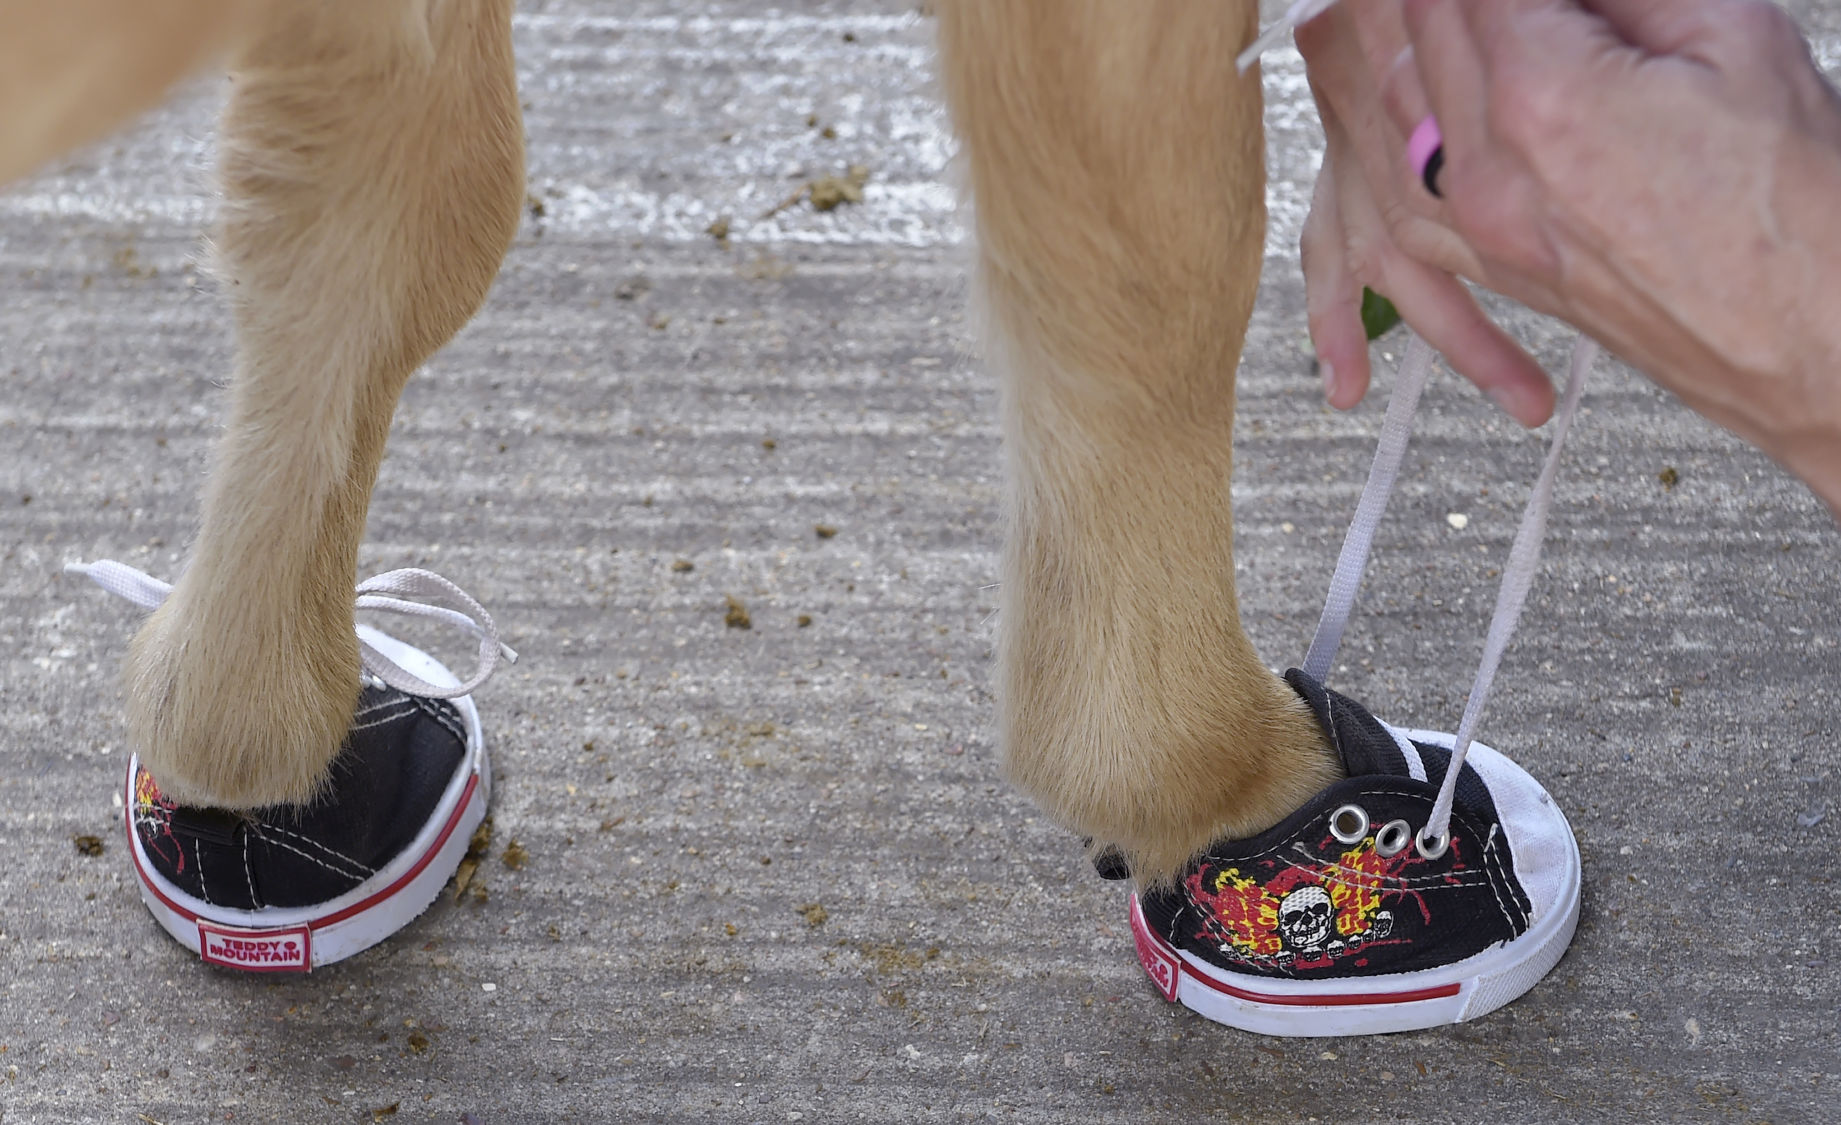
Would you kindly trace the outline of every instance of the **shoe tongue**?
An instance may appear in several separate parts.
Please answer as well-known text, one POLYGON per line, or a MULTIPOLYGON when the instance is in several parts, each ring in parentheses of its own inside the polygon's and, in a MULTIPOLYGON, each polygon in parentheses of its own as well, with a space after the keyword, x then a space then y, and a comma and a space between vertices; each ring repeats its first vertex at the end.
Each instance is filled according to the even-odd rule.
POLYGON ((1410 775, 1408 764, 1394 736, 1362 705, 1326 687, 1303 671, 1295 668, 1286 672, 1285 679, 1311 709, 1331 746, 1341 758, 1348 778, 1378 774, 1410 775))

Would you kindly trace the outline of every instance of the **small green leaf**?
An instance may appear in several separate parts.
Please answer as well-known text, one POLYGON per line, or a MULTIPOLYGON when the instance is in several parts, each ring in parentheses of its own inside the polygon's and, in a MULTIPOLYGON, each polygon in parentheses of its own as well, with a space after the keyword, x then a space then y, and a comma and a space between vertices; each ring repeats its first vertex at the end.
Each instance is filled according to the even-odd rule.
POLYGON ((1400 315, 1390 300, 1368 288, 1364 287, 1362 296, 1361 317, 1368 341, 1374 341, 1402 322, 1400 315))

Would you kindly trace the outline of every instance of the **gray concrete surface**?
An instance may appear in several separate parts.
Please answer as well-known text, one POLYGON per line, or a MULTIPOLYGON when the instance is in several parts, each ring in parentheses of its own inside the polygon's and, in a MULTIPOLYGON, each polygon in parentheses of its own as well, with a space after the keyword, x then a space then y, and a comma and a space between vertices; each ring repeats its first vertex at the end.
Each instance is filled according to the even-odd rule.
MULTIPOLYGON (((432 565, 490 605, 525 658, 480 693, 500 783, 486 901, 442 902, 386 946, 303 979, 238 977, 200 965, 154 928, 128 878, 115 796, 125 755, 115 672, 135 614, 58 571, 62 562, 108 556, 171 574, 187 541, 229 354, 222 306, 198 268, 216 83, 200 82, 140 126, 0 195, 0 1048, 0 1123, 1112 1120, 1834 1122, 1841 1089, 1841 807, 1837 807, 1841 534, 1802 487, 1623 368, 1602 371, 1566 465, 1546 564, 1483 732, 1542 776, 1577 823, 1589 875, 1583 925, 1568 957, 1534 993, 1474 1026, 1346 1041, 1269 1041, 1209 1025, 1152 993, 1132 958, 1122 896, 996 775, 987 689, 998 476, 993 390, 970 359, 943 121, 930 92, 929 27, 900 3, 818 0, 772 12, 737 2, 607 4, 528 3, 518 21, 537 215, 530 217, 485 312, 409 387, 373 512, 364 568, 432 565), (859 161, 875 173, 862 206, 754 219, 799 180, 859 161), (752 630, 724 627, 725 595, 748 604, 752 630), (722 214, 735 219, 728 249, 702 232, 722 214), (511 838, 531 853, 522 871, 499 862, 511 838), (78 854, 75 834, 105 837, 102 857, 78 854)), ((1378 426, 1379 398, 1347 416, 1323 408, 1310 368, 1292 247, 1318 150, 1295 53, 1271 64, 1274 235, 1242 381, 1239 570, 1250 629, 1274 665, 1301 654, 1378 426)), ((1399 722, 1453 724, 1538 447, 1449 376, 1434 386, 1336 683, 1399 722)), ((1799 7, 1830 70, 1841 55, 1841 3, 1799 7)), ((1515 330, 1558 364, 1564 333, 1509 311, 1515 330)))

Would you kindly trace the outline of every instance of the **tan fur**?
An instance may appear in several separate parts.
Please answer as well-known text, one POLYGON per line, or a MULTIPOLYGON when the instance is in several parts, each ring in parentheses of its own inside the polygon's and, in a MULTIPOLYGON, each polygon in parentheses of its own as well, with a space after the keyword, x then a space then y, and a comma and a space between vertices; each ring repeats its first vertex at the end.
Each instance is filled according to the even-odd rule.
POLYGON ((1010 777, 1071 828, 1125 850, 1141 880, 1165 878, 1215 835, 1267 828, 1336 775, 1313 721, 1292 692, 1260 663, 1240 626, 1233 579, 1230 481, 1235 372, 1257 285, 1265 231, 1259 75, 1236 76, 1231 60, 1252 34, 1255 5, 1185 0, 952 0, 938 4, 944 84, 969 165, 989 357, 1002 376, 1009 493, 998 645, 1002 735, 1010 777))
POLYGON ((103 134, 155 100, 173 83, 222 52, 258 20, 262 7, 274 0, 0 0, 0 183, 5 183, 59 152, 103 134))
MULTIPOLYGON (((999 655, 1003 734, 1011 776, 1069 826, 1127 850, 1143 880, 1165 877, 1214 836, 1267 827, 1335 774, 1302 705, 1257 659, 1239 624, 1233 579, 1230 494, 1233 381, 1260 268, 1264 218, 1258 77, 1236 77, 1230 60, 1251 32, 1254 4, 1187 0, 954 0, 938 5, 945 85, 970 164, 990 358, 1002 375, 1010 488, 999 655)), ((74 0, 69 5, 0 2, 14 21, 0 56, 0 173, 3 177, 122 119, 219 46, 232 46, 234 92, 223 123, 224 216, 216 247, 235 313, 239 347, 231 418, 206 492, 201 539, 172 597, 136 639, 128 665, 134 742, 173 797, 237 808, 309 796, 348 725, 359 677, 350 617, 355 555, 394 405, 407 375, 478 307, 516 226, 521 190, 521 141, 509 46, 509 0, 74 0)))
POLYGON ((150 769, 171 796, 242 807, 310 797, 350 724, 360 677, 351 610, 357 550, 396 400, 409 374, 468 320, 481 302, 517 227, 522 200, 522 135, 509 37, 510 0, 338 0, 286 7, 232 59, 233 92, 222 125, 224 211, 214 250, 236 314, 238 353, 231 418, 207 487, 200 538, 175 592, 135 639, 128 667, 130 732, 150 769))
MULTIPOLYGON (((231 51, 232 94, 221 125, 223 209, 214 247, 239 336, 231 413, 207 486, 200 537, 173 594, 135 639, 128 662, 128 719, 132 741, 167 793, 180 800, 243 807, 310 798, 341 743, 356 701, 360 668, 351 622, 356 553, 395 403, 409 373, 465 323, 480 304, 517 227, 522 199, 522 134, 510 45, 510 0, 318 0, 258 9, 231 51)), ((190 61, 192 44, 164 35, 145 44, 149 59, 121 82, 85 70, 99 104, 131 108, 190 61)), ((39 132, 5 135, 4 167, 39 154, 39 132)), ((80 139, 94 128, 94 115, 65 114, 63 140, 80 139)), ((228 6, 201 2, 181 8, 188 28, 228 6)), ((96 36, 99 55, 128 49, 108 33, 96 36)), ((70 32, 42 15, 27 31, 70 32)), ((117 6, 130 31, 135 4, 117 6)), ((91 27, 115 27, 94 12, 91 27)))

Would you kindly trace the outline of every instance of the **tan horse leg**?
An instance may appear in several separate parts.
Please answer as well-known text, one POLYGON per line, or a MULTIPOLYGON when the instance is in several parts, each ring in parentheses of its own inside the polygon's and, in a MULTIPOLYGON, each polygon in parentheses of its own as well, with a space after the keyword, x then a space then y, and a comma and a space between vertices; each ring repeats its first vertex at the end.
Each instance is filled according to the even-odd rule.
POLYGON ((1064 824, 1125 851, 1141 881, 1166 877, 1214 837, 1268 828, 1339 772, 1300 700, 1261 663, 1239 624, 1234 581, 1230 488, 1234 377, 1258 282, 1264 229, 1261 105, 1258 75, 1237 76, 1231 60, 1251 36, 1255 4, 1182 0, 954 0, 938 5, 946 93, 969 161, 988 359, 1001 375, 1009 489, 999 637, 1001 729, 1009 775, 1064 824))
POLYGON ((510 0, 324 0, 278 6, 232 55, 233 90, 221 130, 224 213, 215 244, 239 335, 231 414, 207 483, 199 542, 172 595, 134 641, 127 671, 131 739, 164 791, 179 801, 242 808, 311 797, 350 724, 360 682, 352 605, 357 548, 395 405, 409 374, 468 320, 482 300, 515 231, 522 202, 522 134, 510 43, 510 0))

